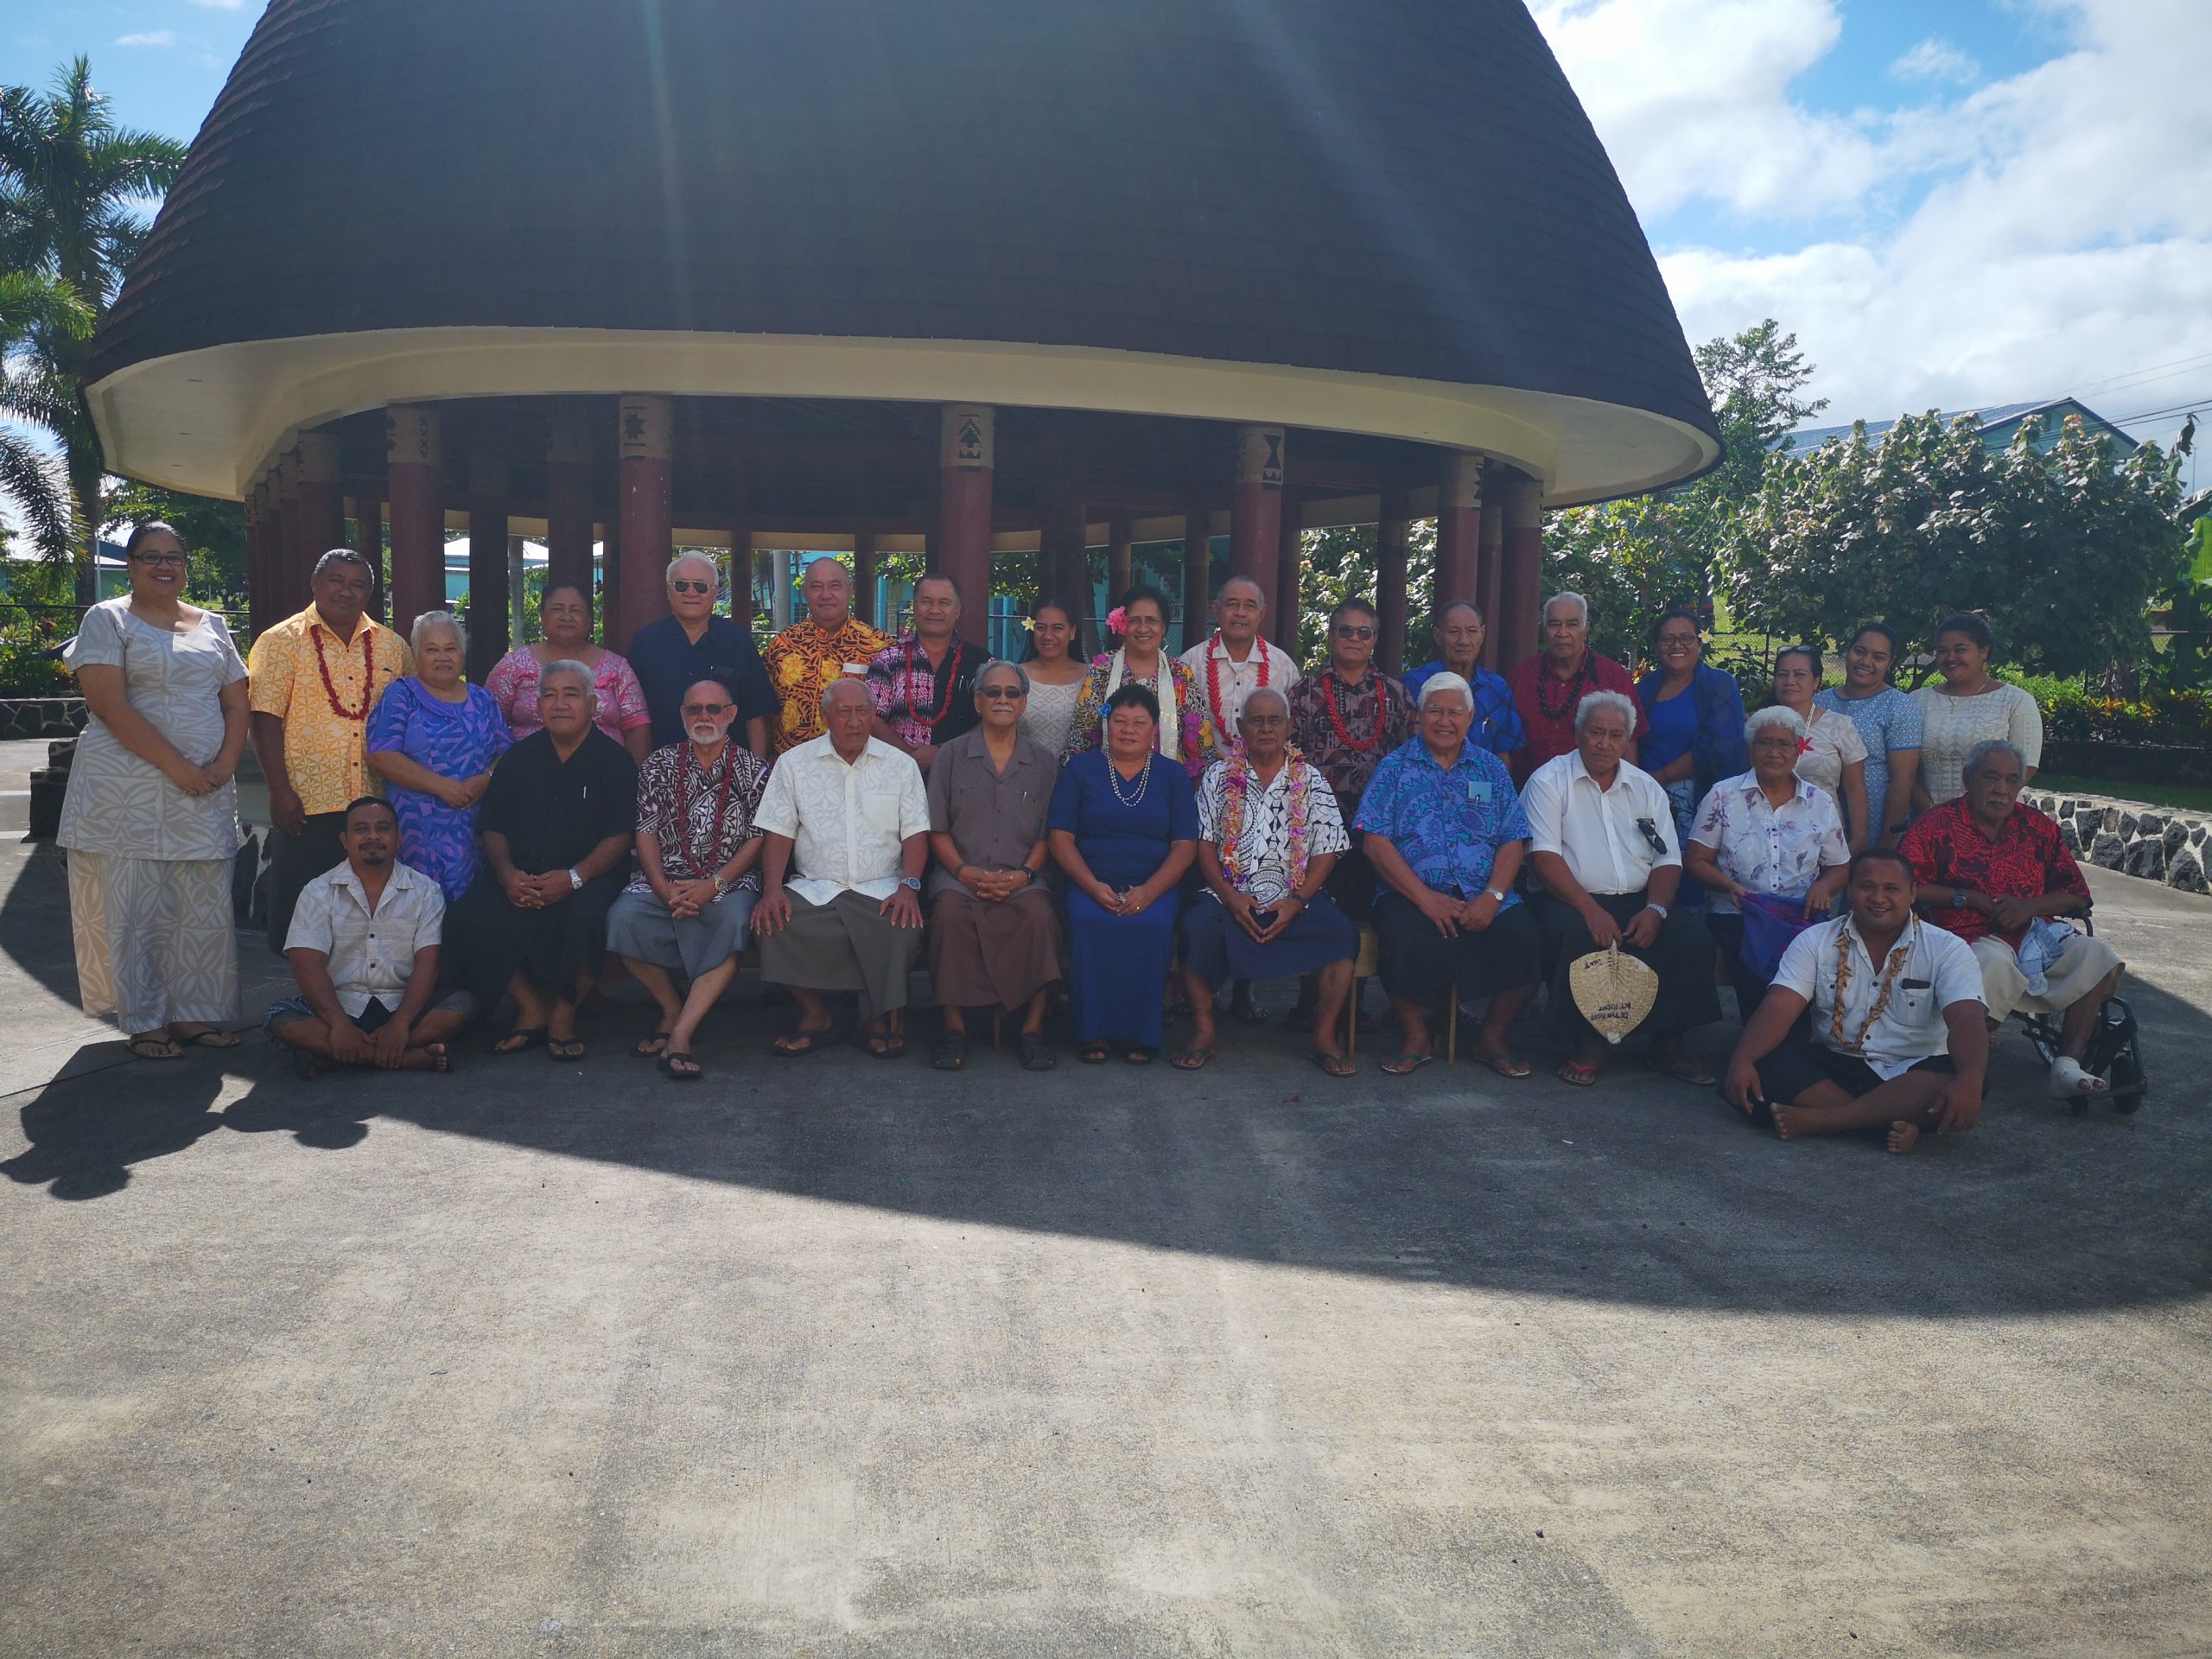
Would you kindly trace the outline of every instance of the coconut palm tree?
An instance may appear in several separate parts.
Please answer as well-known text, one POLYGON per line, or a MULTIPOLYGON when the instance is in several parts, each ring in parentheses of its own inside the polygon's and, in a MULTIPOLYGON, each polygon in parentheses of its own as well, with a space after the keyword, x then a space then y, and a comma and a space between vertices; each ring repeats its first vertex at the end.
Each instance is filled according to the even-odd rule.
MULTIPOLYGON (((92 313, 72 287, 58 279, 35 271, 0 271, 0 416, 58 432, 76 415, 73 393, 44 364, 36 341, 84 337, 92 327, 92 313)), ((58 562, 67 560, 75 550, 70 492, 63 470, 46 449, 19 433, 0 430, 0 487, 16 505, 41 555, 58 562)))
MULTIPOLYGON (((88 59, 79 56, 60 72, 48 92, 19 86, 0 88, 0 270, 47 279, 73 291, 95 320, 112 301, 145 232, 144 207, 170 187, 184 158, 184 146, 163 136, 119 127, 92 82, 88 59)), ((21 340, 25 400, 46 411, 37 421, 53 431, 63 451, 63 467, 74 505, 80 598, 89 598, 101 512, 102 456, 77 394, 92 338, 89 327, 56 327, 51 316, 29 325, 21 340)))

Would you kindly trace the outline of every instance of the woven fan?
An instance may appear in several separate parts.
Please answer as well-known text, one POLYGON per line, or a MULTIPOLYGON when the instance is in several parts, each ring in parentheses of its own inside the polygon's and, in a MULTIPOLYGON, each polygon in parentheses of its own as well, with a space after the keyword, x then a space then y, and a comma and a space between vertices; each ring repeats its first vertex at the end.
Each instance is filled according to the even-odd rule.
POLYGON ((1616 1046, 1646 1019, 1654 1007, 1659 989, 1658 976, 1649 966, 1632 957, 1622 955, 1617 945, 1576 959, 1569 967, 1570 987, 1575 1004, 1592 1026, 1616 1046))

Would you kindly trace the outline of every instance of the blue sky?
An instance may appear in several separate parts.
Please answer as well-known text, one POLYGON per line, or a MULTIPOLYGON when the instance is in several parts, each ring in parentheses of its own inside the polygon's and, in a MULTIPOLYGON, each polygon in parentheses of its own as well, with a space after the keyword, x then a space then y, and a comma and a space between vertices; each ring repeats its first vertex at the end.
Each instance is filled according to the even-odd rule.
MULTIPOLYGON (((1833 404, 1824 421, 2075 393, 2141 435, 2170 440, 2192 398, 2212 409, 2212 128, 2202 118, 2204 65, 2212 62, 2212 0, 1530 0, 1636 201, 1692 340, 1741 328, 1770 314, 1799 334, 1833 404)), ((86 51, 123 121, 188 137, 197 130, 260 10, 254 0, 0 0, 0 79, 44 81, 67 55, 86 51)))

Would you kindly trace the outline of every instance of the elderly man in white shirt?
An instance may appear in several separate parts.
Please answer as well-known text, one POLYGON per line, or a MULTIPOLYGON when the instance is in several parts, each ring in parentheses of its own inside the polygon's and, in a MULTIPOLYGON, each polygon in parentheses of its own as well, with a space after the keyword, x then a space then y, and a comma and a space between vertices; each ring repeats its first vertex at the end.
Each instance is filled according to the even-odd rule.
POLYGON ((1886 1127, 1891 1153, 1910 1152, 1924 1131, 1963 1132, 1974 1127, 1980 1115, 1990 1042, 1979 963, 1967 942, 1914 916, 1916 875, 1910 861, 1895 849, 1868 849, 1851 863, 1849 915, 1802 932, 1784 953, 1773 984, 1740 1037, 1722 1087, 1726 1099, 1750 1116, 1767 1115, 1783 1139, 1886 1127), (1809 1007, 1809 1039, 1792 1037, 1793 1027, 1809 1007))
POLYGON ((396 861, 399 830, 392 807, 379 797, 353 801, 343 814, 340 840, 346 861, 305 884, 285 934, 286 950, 300 994, 271 1007, 264 1028, 293 1054, 300 1076, 311 1079, 327 1065, 445 1071, 449 1069, 448 1042, 466 1023, 474 1007, 465 991, 435 1000, 445 903, 437 880, 396 861))
POLYGON ((1300 675, 1290 653, 1260 635, 1266 608, 1264 595, 1256 581, 1239 575, 1223 583, 1212 607, 1217 626, 1210 637, 1184 652, 1179 660, 1190 670, 1208 708, 1223 752, 1240 734, 1243 707, 1252 691, 1265 687, 1287 694, 1300 675))
POLYGON ((1528 779, 1522 801, 1531 834, 1529 863, 1541 888, 1533 906, 1544 945, 1553 1030, 1573 1049, 1557 1075, 1577 1087, 1595 1083, 1605 1042, 1573 1004, 1568 969, 1581 956, 1614 945, 1649 964, 1659 976, 1658 997, 1643 1027, 1652 1034, 1650 1068, 1690 1084, 1710 1087, 1714 1078, 1681 1047, 1681 1033, 1719 1018, 1712 938, 1694 916, 1673 908, 1683 870, 1669 799, 1662 785, 1623 757, 1635 730, 1637 709, 1630 699, 1615 691, 1586 695, 1575 711, 1576 748, 1544 763, 1528 779))
POLYGON ((826 734, 789 750, 776 763, 753 823, 764 832, 763 893, 753 914, 753 927, 760 935, 762 977, 791 989, 802 1011, 798 1026, 776 1039, 772 1052, 791 1058, 828 1046, 834 1024, 820 992, 843 989, 860 993, 861 1032, 868 1052, 887 1060, 904 1054, 904 1039, 889 1028, 889 1014, 906 1005, 909 975, 922 949, 921 878, 928 859, 930 817, 924 779, 914 760, 870 734, 877 710, 865 683, 849 679, 835 682, 822 694, 826 734))

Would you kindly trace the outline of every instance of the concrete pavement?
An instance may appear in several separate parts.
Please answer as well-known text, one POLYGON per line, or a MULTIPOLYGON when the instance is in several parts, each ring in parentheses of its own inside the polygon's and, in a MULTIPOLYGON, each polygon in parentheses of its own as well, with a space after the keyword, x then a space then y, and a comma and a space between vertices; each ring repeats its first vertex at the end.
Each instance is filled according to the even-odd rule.
MULTIPOLYGON (((2212 902, 2099 874, 2100 926, 2134 962, 2155 1091, 2139 1116, 2073 1118, 2038 1097, 2025 1043, 2005 1037, 1986 1128, 1899 1160, 1859 1141, 1777 1145, 1700 1093, 1627 1071, 1586 1092, 1453 1067, 1337 1084, 1299 1064, 1289 1038, 1236 1029, 1204 1075, 1074 1066, 1038 1079, 986 1050, 959 1078, 841 1051, 794 1064, 762 1053, 772 1019, 749 991, 700 1047, 709 1080, 680 1090, 625 1054, 636 1020, 602 1014, 582 1067, 475 1057, 451 1079, 348 1077, 300 1086, 264 1045, 151 1066, 77 1013, 57 855, 0 847, 0 1650, 20 1655, 2165 1655, 2212 1651, 2208 1283, 2212 902)), ((241 939, 257 1001, 277 982, 257 939, 241 939)))

